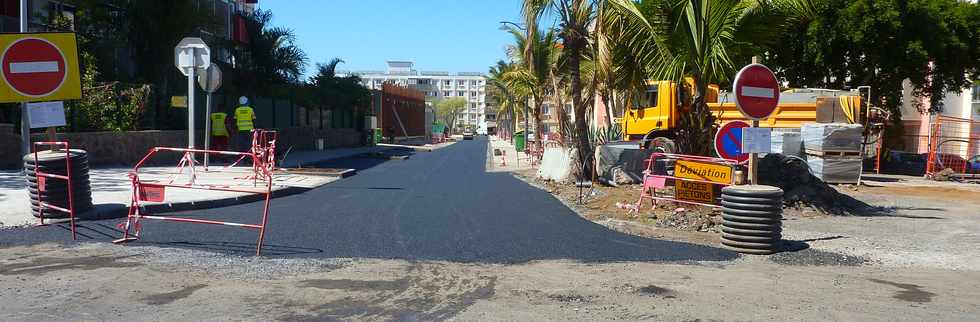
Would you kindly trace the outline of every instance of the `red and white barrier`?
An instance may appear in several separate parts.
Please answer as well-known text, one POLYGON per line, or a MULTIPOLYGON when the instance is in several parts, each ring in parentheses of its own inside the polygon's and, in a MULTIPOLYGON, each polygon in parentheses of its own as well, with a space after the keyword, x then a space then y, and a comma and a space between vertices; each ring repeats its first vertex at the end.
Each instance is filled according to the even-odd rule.
POLYGON ((145 219, 189 223, 229 226, 258 230, 258 239, 256 249, 256 256, 260 256, 262 250, 272 194, 272 185, 275 166, 275 146, 277 135, 275 131, 255 130, 253 134, 253 145, 249 152, 241 152, 159 147, 153 148, 134 168, 129 174, 132 182, 132 192, 129 212, 126 220, 120 224, 120 229, 124 230, 124 236, 113 243, 123 243, 139 239, 141 231, 141 221, 145 219), (166 190, 170 188, 236 192, 264 195, 264 205, 260 223, 254 224, 165 216, 156 216, 146 213, 142 206, 143 202, 164 202, 166 198, 166 190), (196 180, 194 154, 222 155, 240 158, 232 164, 224 168, 230 168, 248 158, 253 163, 251 176, 235 178, 235 180, 251 180, 253 188, 230 185, 198 184, 196 180), (191 170, 191 179, 183 183, 175 183, 175 177, 166 182, 145 180, 140 177, 140 169, 146 161, 161 152, 184 153, 178 168, 181 174, 186 166, 191 170), (258 187, 259 181, 264 184, 258 187))
POLYGON ((676 188, 678 182, 682 183, 687 182, 694 183, 702 186, 707 185, 713 189, 713 186, 726 186, 736 184, 735 175, 737 173, 734 169, 742 163, 735 160, 699 156, 663 153, 656 152, 651 154, 650 158, 646 160, 646 169, 644 175, 640 196, 630 212, 640 212, 644 199, 649 199, 652 206, 656 206, 658 201, 666 201, 689 204, 693 204, 711 207, 721 207, 713 203, 695 201, 678 198, 676 188), (680 177, 676 176, 676 167, 674 176, 666 173, 666 169, 664 169, 665 174, 654 174, 653 167, 658 159, 682 160, 705 164, 722 166, 731 168, 731 176, 727 181, 721 182, 713 180, 680 177), (669 182, 675 183, 675 194, 673 195, 658 193, 658 189, 665 189, 669 182))
POLYGON ((69 215, 69 222, 73 240, 77 240, 76 227, 76 223, 73 190, 72 170, 70 150, 70 144, 65 141, 60 141, 56 142, 37 142, 33 143, 33 152, 35 164, 34 170, 38 183, 38 209, 39 225, 44 225, 44 209, 52 209, 70 214, 69 215), (59 175, 41 172, 41 168, 38 155, 39 148, 45 146, 50 146, 52 147, 63 146, 65 151, 66 175, 59 175), (44 201, 45 181, 48 179, 63 180, 67 180, 67 187, 69 206, 67 209, 50 204, 44 201))

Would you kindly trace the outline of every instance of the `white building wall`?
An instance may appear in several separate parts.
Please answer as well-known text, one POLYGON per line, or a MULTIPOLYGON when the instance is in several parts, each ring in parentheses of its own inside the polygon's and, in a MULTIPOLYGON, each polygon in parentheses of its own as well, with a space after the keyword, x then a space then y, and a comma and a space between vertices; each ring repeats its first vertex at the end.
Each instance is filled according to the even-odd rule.
MULTIPOLYGON (((929 98, 919 98, 912 95, 912 86, 910 81, 906 80, 903 85, 903 91, 902 120, 906 137, 905 144, 907 152, 928 153, 928 138, 930 134, 930 123, 935 119, 935 115, 920 113, 916 106, 928 107, 930 103, 929 98)), ((971 120, 975 122, 980 122, 980 85, 975 85, 962 91, 948 92, 945 96, 943 102, 943 111, 939 115, 956 118, 971 120)), ((969 130, 963 130, 963 139, 969 139, 969 130)), ((968 154, 965 145, 961 154, 968 154)))
POLYGON ((389 69, 385 71, 366 71, 338 72, 341 76, 353 74, 362 78, 362 84, 371 89, 380 89, 383 83, 388 82, 421 90, 425 93, 427 102, 454 97, 465 97, 468 105, 459 118, 459 124, 466 125, 471 125, 477 128, 486 127, 486 77, 479 73, 420 72, 406 66, 405 62, 410 66, 410 62, 398 61, 389 62, 389 69))

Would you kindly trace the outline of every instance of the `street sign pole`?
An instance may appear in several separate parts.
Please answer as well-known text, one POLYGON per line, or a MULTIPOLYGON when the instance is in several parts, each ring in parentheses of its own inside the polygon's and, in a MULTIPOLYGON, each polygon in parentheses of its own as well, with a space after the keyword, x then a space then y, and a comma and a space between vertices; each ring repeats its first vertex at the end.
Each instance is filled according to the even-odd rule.
MULTIPOLYGON (((25 155, 31 152, 30 149, 31 142, 30 133, 30 126, 28 106, 26 102, 21 102, 21 155, 25 155)), ((19 0, 20 8, 19 12, 20 32, 24 33, 28 32, 28 16, 27 11, 28 9, 27 0, 19 0)))
MULTIPOLYGON (((733 87, 737 109, 746 117, 753 120, 752 127, 758 129, 760 120, 769 118, 775 111, 778 106, 779 96, 779 83, 773 72, 765 66, 758 63, 760 59, 756 56, 752 58, 753 63, 742 68, 736 75, 733 87)), ((758 184, 758 173, 757 169, 758 161, 756 152, 749 151, 748 169, 750 183, 758 184)))
MULTIPOLYGON (((188 149, 194 149, 195 145, 195 94, 194 96, 195 88, 195 76, 196 66, 192 66, 189 70, 188 81, 188 133, 188 149)), ((198 49, 191 47, 191 58, 196 57, 196 50, 198 49)), ((197 63, 195 61, 192 65, 197 63)))
MULTIPOLYGON (((207 91, 206 102, 206 115, 205 134, 204 150, 210 150, 210 146, 212 123, 211 117, 212 111, 212 93, 207 91)), ((204 168, 206 172, 208 168, 209 158, 209 153, 204 153, 204 168)))
MULTIPOLYGON (((210 143, 212 130, 213 126, 211 118, 212 112, 212 96, 214 92, 216 92, 221 85, 221 69, 216 65, 212 64, 199 75, 198 76, 198 83, 207 94, 206 99, 206 111, 205 134, 205 140, 204 144, 205 150, 210 150, 210 143)), ((209 160, 209 154, 204 154, 204 165, 205 171, 207 171, 209 160)))
MULTIPOLYGON (((200 38, 192 37, 186 37, 181 40, 174 49, 175 61, 175 66, 183 74, 188 77, 188 90, 187 94, 188 116, 188 148, 195 149, 195 116, 196 112, 195 101, 195 77, 198 71, 204 72, 211 64, 210 59, 210 48, 200 38)), ((190 152, 191 161, 193 161, 195 154, 190 152)))

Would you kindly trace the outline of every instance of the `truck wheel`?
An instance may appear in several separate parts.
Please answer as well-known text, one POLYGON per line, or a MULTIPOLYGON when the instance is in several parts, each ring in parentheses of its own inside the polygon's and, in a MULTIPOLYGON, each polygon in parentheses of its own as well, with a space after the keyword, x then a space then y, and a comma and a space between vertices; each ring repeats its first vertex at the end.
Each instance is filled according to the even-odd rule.
POLYGON ((657 152, 666 153, 676 153, 676 146, 673 140, 663 137, 657 137, 653 139, 646 142, 643 147, 648 150, 652 150, 657 152))

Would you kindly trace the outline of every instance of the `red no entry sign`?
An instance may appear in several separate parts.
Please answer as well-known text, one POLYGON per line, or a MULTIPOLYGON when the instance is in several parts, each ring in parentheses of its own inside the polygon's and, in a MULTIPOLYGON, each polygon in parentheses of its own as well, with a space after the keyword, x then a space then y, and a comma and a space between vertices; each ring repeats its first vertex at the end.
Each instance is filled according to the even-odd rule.
POLYGON ((67 62, 64 54, 56 45, 47 40, 39 38, 22 38, 12 43, 3 53, 1 58, 3 78, 12 89, 23 96, 34 97, 46 96, 55 92, 64 84, 67 73, 67 62))
POLYGON ((741 162, 748 160, 749 155, 742 152, 742 129, 752 126, 745 121, 732 121, 723 125, 716 134, 714 142, 716 152, 720 158, 734 160, 741 162))
POLYGON ((750 64, 739 71, 736 76, 733 89, 735 93, 736 104, 741 113, 750 119, 761 120, 769 117, 775 110, 778 104, 779 98, 779 89, 778 82, 772 71, 765 66, 760 64, 750 64))

